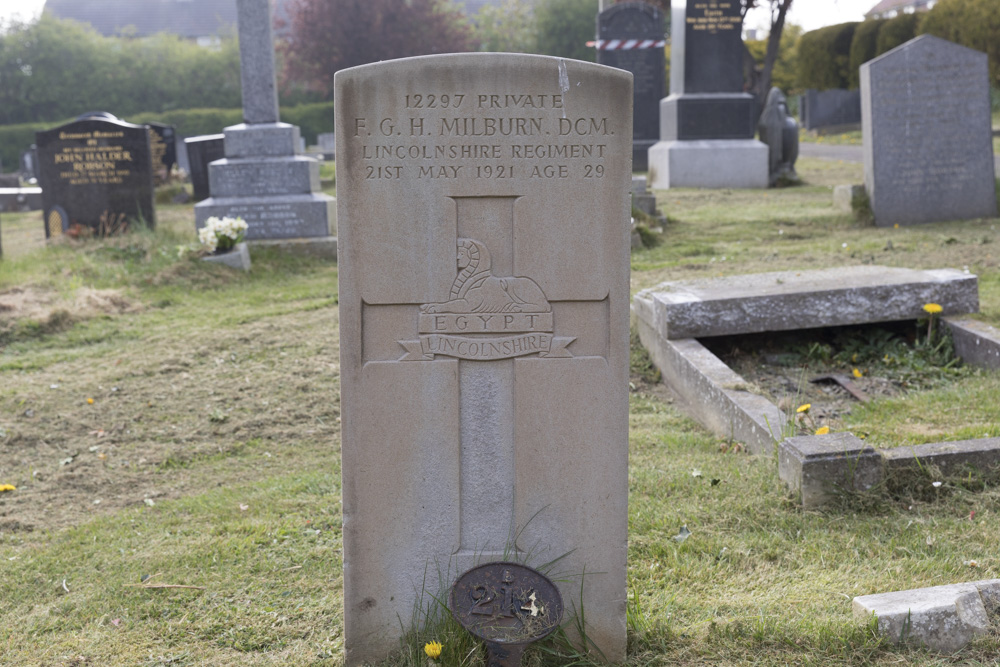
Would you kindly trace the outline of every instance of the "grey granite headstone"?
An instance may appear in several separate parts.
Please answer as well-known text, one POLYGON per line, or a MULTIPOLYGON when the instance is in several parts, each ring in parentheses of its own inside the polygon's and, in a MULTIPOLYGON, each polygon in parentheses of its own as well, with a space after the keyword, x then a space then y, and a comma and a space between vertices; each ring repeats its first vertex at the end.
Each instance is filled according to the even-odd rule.
POLYGON ((633 76, 633 170, 643 171, 647 169, 648 149, 659 140, 659 102, 666 94, 664 45, 665 31, 665 17, 661 8, 642 2, 625 2, 612 5, 597 16, 597 63, 628 70, 633 76))
POLYGON ((248 241, 303 239, 330 245, 336 233, 335 200, 319 191, 319 162, 300 154, 300 132, 298 127, 279 121, 269 0, 236 0, 240 44, 244 123, 223 129, 225 157, 211 163, 208 168, 210 197, 195 206, 196 226, 200 229, 209 217, 242 217, 249 225, 246 235, 248 241))
POLYGON ((986 54, 928 35, 922 35, 860 66, 865 182, 877 226, 888 226, 997 216, 995 173, 992 146, 988 62, 986 54))
POLYGON ((649 178, 651 188, 688 187, 720 187, 765 188, 768 184, 768 148, 754 139, 755 127, 754 97, 744 91, 743 72, 742 14, 740 0, 680 0, 672 5, 671 28, 672 37, 670 95, 660 102, 660 140, 649 151, 649 178))

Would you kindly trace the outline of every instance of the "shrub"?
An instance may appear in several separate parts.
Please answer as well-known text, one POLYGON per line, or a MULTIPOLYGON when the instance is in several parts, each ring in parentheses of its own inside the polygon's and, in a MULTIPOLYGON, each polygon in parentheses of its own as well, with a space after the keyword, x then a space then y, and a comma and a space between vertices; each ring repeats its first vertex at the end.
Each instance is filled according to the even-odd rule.
POLYGON ((885 25, 879 30, 876 45, 878 56, 916 37, 916 29, 921 16, 915 14, 902 14, 886 21, 885 25))
POLYGON ((851 22, 826 27, 803 34, 799 40, 798 61, 798 86, 803 89, 813 88, 819 90, 849 87, 850 50, 855 30, 859 23, 851 22))
POLYGON ((860 86, 859 71, 860 66, 878 55, 877 46, 877 41, 880 30, 888 21, 880 19, 878 20, 867 20, 858 25, 854 33, 849 54, 849 88, 856 88, 860 86))

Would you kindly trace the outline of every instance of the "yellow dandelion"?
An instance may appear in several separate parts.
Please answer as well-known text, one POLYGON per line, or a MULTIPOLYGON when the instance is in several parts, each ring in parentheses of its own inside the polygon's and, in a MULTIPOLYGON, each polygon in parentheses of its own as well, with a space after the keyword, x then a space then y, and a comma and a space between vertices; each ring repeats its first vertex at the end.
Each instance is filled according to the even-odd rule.
POLYGON ((944 310, 941 305, 936 303, 928 303, 923 305, 923 310, 930 314, 935 314, 940 313, 944 310))
POLYGON ((857 368, 852 369, 852 373, 855 378, 859 378, 863 377, 863 373, 857 368))
POLYGON ((815 435, 824 435, 830 433, 830 428, 827 426, 822 426, 815 431, 815 435))
POLYGON ((432 641, 425 644, 424 649, 425 652, 428 657, 434 660, 440 657, 443 647, 441 643, 436 641, 432 641))
POLYGON ((9 484, 0 484, 0 492, 16 491, 16 487, 13 485, 9 484))
POLYGON ((89 396, 86 400, 87 404, 91 405, 94 404, 94 399, 90 397, 89 396))
POLYGON ((798 413, 804 413, 808 411, 811 407, 811 403, 807 403, 799 406, 796 411, 798 413))

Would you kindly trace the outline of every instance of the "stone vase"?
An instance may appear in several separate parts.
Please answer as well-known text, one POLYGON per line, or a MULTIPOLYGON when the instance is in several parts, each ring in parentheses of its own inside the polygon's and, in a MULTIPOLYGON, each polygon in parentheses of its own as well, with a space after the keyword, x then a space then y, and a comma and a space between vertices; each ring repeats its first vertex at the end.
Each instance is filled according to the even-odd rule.
POLYGON ((203 261, 222 264, 227 266, 245 271, 249 271, 251 266, 250 254, 246 242, 240 242, 227 252, 210 255, 203 257, 203 261))

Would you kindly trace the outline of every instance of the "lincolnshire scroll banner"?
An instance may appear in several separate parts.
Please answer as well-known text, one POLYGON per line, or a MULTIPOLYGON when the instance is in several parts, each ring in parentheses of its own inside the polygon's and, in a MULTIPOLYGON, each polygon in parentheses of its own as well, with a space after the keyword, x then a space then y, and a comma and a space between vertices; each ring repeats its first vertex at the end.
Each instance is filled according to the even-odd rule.
POLYGON ((566 348, 576 337, 557 337, 547 333, 527 333, 512 336, 481 338, 435 334, 420 336, 418 340, 406 341, 398 341, 407 352, 399 361, 422 361, 433 360, 434 354, 468 360, 485 361, 505 359, 533 354, 546 358, 569 358, 573 356, 566 348))

